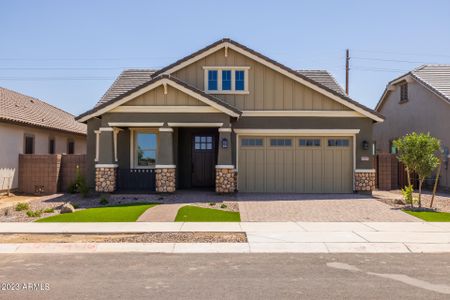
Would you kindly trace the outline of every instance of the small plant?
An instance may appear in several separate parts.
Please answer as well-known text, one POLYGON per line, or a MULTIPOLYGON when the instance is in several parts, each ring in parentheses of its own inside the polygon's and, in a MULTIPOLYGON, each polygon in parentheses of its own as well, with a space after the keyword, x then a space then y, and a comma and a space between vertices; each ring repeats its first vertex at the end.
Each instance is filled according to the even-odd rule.
POLYGON ((54 208, 47 208, 42 211, 45 213, 54 213, 54 208))
POLYGON ((71 205, 75 208, 73 209, 77 209, 81 206, 77 204, 73 204, 71 205))
POLYGON ((216 203, 210 202, 209 205, 211 206, 215 206, 216 203))
POLYGON ((43 211, 41 210, 31 211, 33 210, 28 210, 26 213, 28 217, 41 217, 43 211))
POLYGON ((228 207, 227 206, 226 204, 221 204, 220 208, 224 209, 228 207))
POLYGON ((104 196, 102 196, 99 202, 99 204, 104 205, 108 204, 109 203, 108 199, 104 196))
POLYGON ((27 210, 29 209, 29 205, 28 203, 20 202, 22 203, 18 203, 15 208, 16 211, 22 211, 27 210))
POLYGON ((407 185, 409 186, 406 186, 402 189, 401 190, 405 203, 411 205, 409 206, 413 206, 417 201, 417 199, 413 197, 413 194, 414 190, 412 185, 407 185))
POLYGON ((9 216, 11 212, 9 208, 8 208, 4 210, 4 216, 9 216))
POLYGON ((79 166, 77 164, 76 171, 76 177, 75 182, 71 184, 68 188, 68 192, 73 194, 76 193, 80 193, 83 198, 87 197, 89 193, 89 188, 87 184, 86 183, 85 178, 81 175, 79 166))

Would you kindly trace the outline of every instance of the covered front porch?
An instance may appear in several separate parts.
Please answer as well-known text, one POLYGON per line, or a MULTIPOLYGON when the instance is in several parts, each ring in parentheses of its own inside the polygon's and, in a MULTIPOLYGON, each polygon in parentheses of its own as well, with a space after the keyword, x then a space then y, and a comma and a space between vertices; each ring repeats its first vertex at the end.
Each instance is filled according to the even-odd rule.
MULTIPOLYGON (((181 113, 175 118, 165 118, 174 121, 152 122, 126 122, 118 120, 108 120, 108 116, 104 116, 101 127, 96 131, 95 186, 97 192, 145 192, 172 193, 179 189, 209 189, 221 193, 233 193, 236 189, 236 174, 232 147, 235 143, 228 116, 217 114, 213 120, 210 114, 202 116, 204 122, 180 121, 181 113)), ((162 117, 159 113, 157 119, 162 117)))

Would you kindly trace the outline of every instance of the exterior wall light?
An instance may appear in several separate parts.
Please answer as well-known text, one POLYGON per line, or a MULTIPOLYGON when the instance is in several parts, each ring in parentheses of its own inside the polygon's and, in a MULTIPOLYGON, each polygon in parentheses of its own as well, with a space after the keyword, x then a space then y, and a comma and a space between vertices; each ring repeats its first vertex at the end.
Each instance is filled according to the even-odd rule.
POLYGON ((369 149, 369 145, 368 141, 364 140, 362 143, 362 146, 363 150, 368 150, 369 149))
POLYGON ((223 138, 221 141, 221 146, 223 149, 227 149, 228 147, 228 140, 227 138, 223 138))

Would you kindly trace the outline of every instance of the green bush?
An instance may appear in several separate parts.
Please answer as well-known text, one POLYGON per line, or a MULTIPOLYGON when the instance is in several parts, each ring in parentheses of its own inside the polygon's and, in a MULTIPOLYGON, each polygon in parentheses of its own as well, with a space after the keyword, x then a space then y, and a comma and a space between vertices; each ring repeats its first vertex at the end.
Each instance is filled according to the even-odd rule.
POLYGON ((71 205, 75 208, 73 209, 78 209, 80 206, 77 204, 73 204, 71 205))
POLYGON ((108 199, 104 196, 102 196, 99 202, 101 205, 105 205, 109 203, 108 199))
POLYGON ((54 213, 54 208, 47 208, 42 211, 45 213, 54 213))
POLYGON ((412 205, 418 202, 418 199, 414 198, 413 195, 414 190, 412 185, 408 185, 410 186, 405 186, 401 191, 406 204, 412 205))
POLYGON ((15 205, 15 210, 18 211, 28 210, 29 209, 29 205, 28 203, 20 202, 22 203, 17 203, 16 207, 15 205))
POLYGON ((28 217, 41 217, 43 211, 41 210, 31 211, 33 210, 28 210, 26 214, 27 214, 28 217))
POLYGON ((80 173, 79 166, 77 166, 76 169, 76 178, 75 182, 68 186, 68 192, 73 194, 76 193, 80 193, 83 198, 88 196, 89 192, 89 188, 84 177, 80 173))
POLYGON ((209 205, 211 206, 215 206, 216 203, 210 202, 209 205))
POLYGON ((219 207, 223 209, 227 208, 227 205, 226 204, 223 204, 219 207))

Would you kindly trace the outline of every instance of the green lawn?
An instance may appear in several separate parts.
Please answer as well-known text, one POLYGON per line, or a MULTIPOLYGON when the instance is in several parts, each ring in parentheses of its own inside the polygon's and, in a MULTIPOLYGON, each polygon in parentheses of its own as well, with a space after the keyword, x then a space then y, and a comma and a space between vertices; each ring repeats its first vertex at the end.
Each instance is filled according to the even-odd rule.
POLYGON ((450 213, 442 212, 438 212, 418 211, 412 211, 404 210, 404 212, 428 222, 450 222, 450 213))
POLYGON ((239 212, 235 212, 225 211, 214 209, 197 207, 188 205, 183 207, 179 209, 177 215, 175 219, 176 222, 240 222, 240 216, 239 212))
POLYGON ((158 204, 141 204, 128 204, 122 205, 101 207, 97 208, 93 208, 77 211, 73 213, 61 214, 37 220, 36 222, 135 222, 141 214, 148 209, 158 204))

